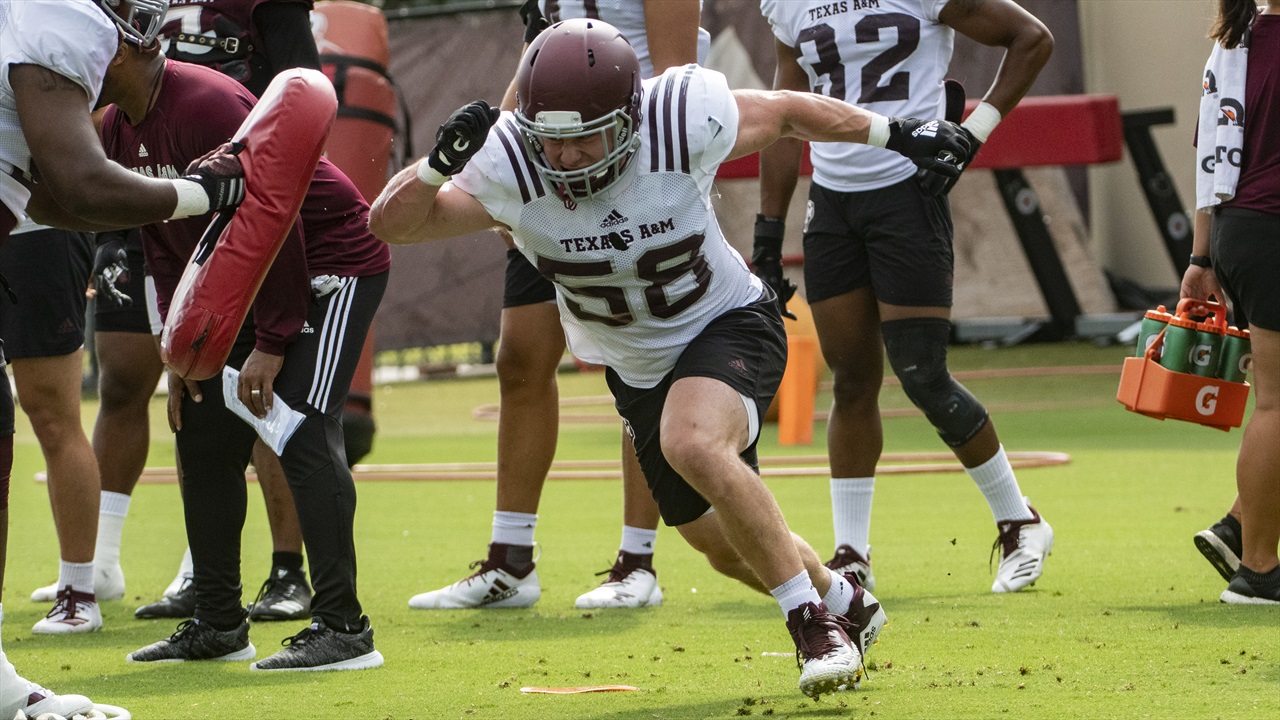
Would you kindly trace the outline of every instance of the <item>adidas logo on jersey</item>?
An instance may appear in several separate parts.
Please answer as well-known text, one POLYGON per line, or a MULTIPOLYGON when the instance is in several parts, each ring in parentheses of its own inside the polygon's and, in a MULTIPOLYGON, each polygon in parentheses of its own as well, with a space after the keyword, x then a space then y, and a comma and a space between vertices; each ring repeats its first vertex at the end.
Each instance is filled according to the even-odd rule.
POLYGON ((149 157, 149 153, 145 146, 140 143, 138 151, 138 158, 144 158, 149 157))
POLYGON ((304 324, 300 332, 303 334, 314 334, 314 329, 309 323, 304 321, 304 324))
POLYGON ((938 121, 934 120, 924 124, 917 128, 912 133, 913 138, 922 136, 929 137, 936 137, 938 132, 939 126, 938 121))
POLYGON ((600 224, 601 229, 606 229, 613 228, 628 222, 628 218, 624 216, 615 208, 610 213, 600 224))

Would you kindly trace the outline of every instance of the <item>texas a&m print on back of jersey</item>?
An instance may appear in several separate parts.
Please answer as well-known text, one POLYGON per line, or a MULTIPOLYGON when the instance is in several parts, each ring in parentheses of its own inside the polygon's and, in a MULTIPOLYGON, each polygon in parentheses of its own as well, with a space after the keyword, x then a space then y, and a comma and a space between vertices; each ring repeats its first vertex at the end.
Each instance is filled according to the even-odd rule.
POLYGON ((612 368, 631 387, 653 388, 671 369, 685 348, 716 316, 759 299, 763 287, 737 251, 728 244, 715 219, 709 195, 716 171, 735 143, 738 123, 737 104, 722 74, 692 65, 670 69, 661 76, 644 82, 639 147, 616 181, 591 197, 575 201, 563 198, 545 183, 528 156, 514 115, 505 112, 489 133, 485 146, 452 181, 461 189, 475 197, 494 219, 509 227, 519 249, 544 277, 554 282, 567 342, 575 357, 612 368))
MULTIPOLYGON (((947 0, 761 0, 761 9, 779 41, 797 51, 799 62, 809 77, 811 90, 892 117, 940 117, 944 114, 942 85, 952 53, 954 32, 937 19, 947 0)), ((888 186, 916 174, 914 163, 893 151, 852 143, 813 143, 811 150, 815 181, 830 189, 843 192, 856 192, 888 186)))

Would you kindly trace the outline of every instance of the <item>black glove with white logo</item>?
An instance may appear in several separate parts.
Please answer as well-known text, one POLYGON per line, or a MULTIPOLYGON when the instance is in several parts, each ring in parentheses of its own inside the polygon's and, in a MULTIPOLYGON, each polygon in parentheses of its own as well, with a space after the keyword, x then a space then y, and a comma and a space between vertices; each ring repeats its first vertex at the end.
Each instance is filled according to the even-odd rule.
POLYGON ((445 177, 451 176, 461 171, 470 158, 482 148, 490 128, 496 123, 501 113, 500 109, 491 107, 485 101, 475 101, 456 110, 445 123, 441 125, 436 134, 436 144, 427 157, 427 165, 445 177))
POLYGON ((529 45, 544 30, 550 25, 547 19, 543 16, 537 0, 526 0, 519 10, 522 21, 525 26, 524 42, 529 45))
MULTIPOLYGON (((945 118, 948 122, 959 123, 963 120, 966 98, 964 87, 959 81, 947 78, 944 82, 945 118)), ((917 171, 917 177, 923 189, 929 194, 936 196, 948 194, 959 179, 959 175, 950 178, 922 168, 917 171)), ((970 142, 971 150, 971 158, 976 156, 982 144, 969 129, 961 125, 970 142)), ((969 163, 960 166, 962 172, 969 163)))
POLYGON ((943 120, 921 120, 913 118, 889 118, 889 136, 885 147, 905 156, 921 168, 948 178, 958 177, 964 166, 968 164, 974 152, 970 141, 971 135, 960 125, 943 120))
POLYGON ((233 209, 243 202, 246 190, 245 185, 244 170, 237 156, 244 148, 243 143, 227 142, 188 165, 187 173, 182 179, 191 181, 200 185, 208 196, 210 213, 233 209))
POLYGON ((118 307, 126 307, 132 304, 132 298, 119 290, 116 286, 116 281, 128 278, 127 256, 121 237, 114 235, 97 246, 92 274, 96 298, 101 302, 105 301, 118 307))
POLYGON ((754 274, 772 289, 777 296, 783 316, 793 320, 797 317, 786 309, 787 303, 795 294, 798 286, 783 275, 781 248, 786 224, 783 219, 758 215, 755 224, 752 263, 754 274))

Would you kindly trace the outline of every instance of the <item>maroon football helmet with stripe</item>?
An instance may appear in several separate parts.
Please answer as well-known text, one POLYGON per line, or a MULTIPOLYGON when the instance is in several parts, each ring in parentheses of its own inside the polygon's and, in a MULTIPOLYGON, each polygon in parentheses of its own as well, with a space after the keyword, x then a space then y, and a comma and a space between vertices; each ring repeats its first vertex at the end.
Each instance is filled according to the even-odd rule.
POLYGON ((533 41, 521 61, 517 76, 517 108, 515 113, 529 157, 543 177, 563 199, 576 200, 591 197, 615 181, 640 145, 641 70, 634 50, 617 28, 596 19, 571 19, 550 26, 533 41), (598 162, 582 169, 562 170, 551 167, 544 154, 543 141, 585 137, 600 134, 606 154, 598 162))

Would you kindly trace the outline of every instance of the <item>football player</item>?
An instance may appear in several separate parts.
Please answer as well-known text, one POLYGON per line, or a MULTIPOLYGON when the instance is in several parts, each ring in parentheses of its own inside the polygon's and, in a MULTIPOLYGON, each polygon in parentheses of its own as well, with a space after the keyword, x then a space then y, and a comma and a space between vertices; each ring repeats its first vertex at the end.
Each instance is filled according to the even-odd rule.
MULTIPOLYGON (((50 210, 60 207, 76 212, 88 221, 116 227, 194 216, 235 206, 243 196, 243 177, 219 176, 205 170, 177 179, 143 177, 107 160, 96 135, 91 114, 103 88, 105 71, 120 45, 152 46, 167 6, 167 0, 0 0, 0 59, 7 71, 0 75, 0 239, 8 237, 26 211, 38 222, 51 218, 50 210)), ((67 717, 92 711, 93 703, 81 695, 58 695, 19 676, 0 650, 0 717, 52 713, 67 717)), ((14 408, 8 380, 0 382, 0 585, 7 548, 8 490, 13 454, 14 408)))
MULTIPOLYGON (((1038 580, 1053 542, 1053 530, 1024 499, 993 424, 982 404, 950 375, 946 363, 952 299, 952 224, 946 193, 956 179, 922 172, 899 155, 866 145, 824 142, 811 145, 814 170, 804 237, 806 289, 824 356, 834 376, 834 400, 827 433, 837 551, 827 566, 858 575, 867 587, 875 587, 870 564, 869 533, 874 477, 883 442, 878 402, 885 352, 909 399, 920 408, 981 490, 997 524, 1001 560, 992 591, 1017 592, 1038 580)), ((988 93, 962 126, 975 150, 1026 93, 1052 52, 1053 38, 1045 26, 1011 0, 882 0, 877 3, 828 3, 815 0, 762 0, 762 10, 776 37, 775 89, 811 91, 845 103, 896 115, 943 113, 943 82, 957 30, 983 44, 1006 48, 1006 56, 988 93)), ((761 153, 761 214, 757 217, 753 257, 758 273, 786 295, 795 288, 783 279, 780 250, 787 208, 795 188, 802 148, 800 141, 788 138, 761 153)))
POLYGON ((809 93, 730 91, 723 75, 691 64, 644 81, 635 52, 617 30, 600 21, 568 20, 549 27, 533 41, 517 69, 517 110, 503 114, 479 101, 459 109, 440 129, 429 156, 397 174, 372 206, 371 229, 389 243, 412 243, 455 236, 496 226, 507 228, 524 257, 556 286, 558 307, 568 346, 577 357, 606 367, 606 377, 661 515, 719 571, 777 599, 801 660, 800 690, 813 697, 854 683, 861 675, 862 655, 884 620, 878 603, 855 582, 825 567, 809 546, 789 532, 777 504, 755 471, 760 419, 776 391, 785 365, 786 343, 777 298, 750 271, 719 230, 709 196, 719 163, 759 150, 783 135, 812 140, 867 142, 898 151, 939 172, 955 174, 971 149, 960 127, 941 121, 892 119, 809 93))
MULTIPOLYGON (((341 413, 366 334, 386 286, 390 261, 389 250, 367 231, 367 206, 350 180, 328 161, 321 158, 295 224, 273 262, 226 364, 239 370, 238 399, 260 418, 281 401, 302 417, 280 453, 306 543, 315 590, 308 627, 287 640, 284 649, 252 665, 252 669, 274 671, 360 669, 379 667, 384 660, 373 644, 373 631, 356 594, 356 559, 353 532, 355 486, 344 458, 341 413)), ((169 420, 184 467, 182 496, 194 571, 195 614, 170 637, 129 654, 130 662, 252 659, 256 652, 248 637, 250 613, 241 605, 240 538, 246 511, 245 470, 256 439, 255 430, 226 407, 221 376, 195 383, 169 372, 169 420)), ((109 66, 103 99, 113 104, 102 118, 102 139, 108 155, 141 175, 170 175, 200 159, 202 147, 232 136, 256 104, 254 96, 235 81, 211 69, 167 59, 156 46, 123 45, 109 66)), ((142 228, 144 250, 162 316, 166 314, 188 261, 205 231, 205 222, 193 221, 149 224, 142 228)), ((239 296, 243 287, 227 287, 224 292, 239 296)))
MULTIPOLYGON (((554 303, 555 287, 534 268, 504 232, 508 247, 500 341, 496 360, 500 392, 496 505, 488 554, 475 573, 449 586, 414 596, 409 602, 411 608, 430 609, 529 607, 539 599, 541 590, 534 562, 534 537, 541 492, 556 449, 559 405, 555 375, 566 346, 554 303)), ((526 25, 526 47, 549 22, 573 18, 601 19, 616 27, 633 46, 644 77, 650 77, 672 67, 705 60, 710 44, 709 34, 698 26, 701 0, 610 0, 591 2, 580 0, 528 0, 520 10, 526 25)), ((659 519, 658 509, 648 491, 629 436, 623 432, 621 457, 624 491, 622 539, 617 557, 603 584, 576 599, 577 608, 656 606, 664 600, 652 562, 659 519)), ((514 77, 503 100, 503 109, 514 110, 516 86, 514 77)))
MULTIPOLYGON (((133 230, 100 234, 95 275, 100 291, 95 307, 95 348, 99 366, 99 414, 94 427, 93 447, 102 473, 102 494, 96 555, 98 583, 123 593, 123 573, 119 565, 121 537, 133 490, 145 464, 149 445, 148 406, 162 370, 155 340, 161 329, 153 286, 145 271, 140 234, 133 230)), ((158 37, 163 51, 170 58, 207 65, 235 78, 258 96, 279 71, 295 67, 321 68, 309 18, 312 0, 172 0, 158 37)), ((273 547, 272 566, 251 608, 252 620, 298 620, 310 617, 311 590, 303 566, 303 541, 295 509, 279 459, 261 441, 254 446, 253 463, 266 506, 273 547)), ((186 551, 173 580, 158 600, 136 609, 135 618, 190 618, 195 606, 190 549, 186 551)), ((37 590, 33 597, 52 595, 57 585, 37 590)))

